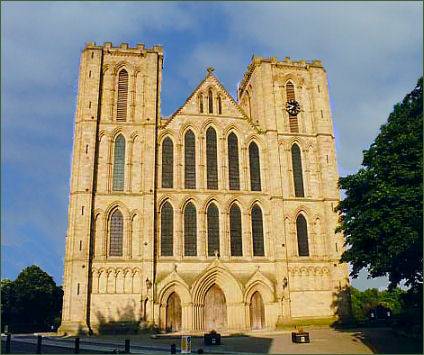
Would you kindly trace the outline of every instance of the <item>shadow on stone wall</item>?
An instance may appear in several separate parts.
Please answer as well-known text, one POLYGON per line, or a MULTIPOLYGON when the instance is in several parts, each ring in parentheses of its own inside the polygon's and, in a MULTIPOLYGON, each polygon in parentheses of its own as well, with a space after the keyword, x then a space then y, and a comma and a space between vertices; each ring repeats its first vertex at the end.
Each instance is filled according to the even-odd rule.
POLYGON ((106 318, 99 310, 95 314, 97 320, 97 324, 91 324, 94 333, 104 335, 118 335, 131 334, 152 333, 156 333, 160 331, 155 327, 150 325, 142 319, 139 315, 134 312, 134 307, 129 305, 118 311, 117 316, 112 319, 106 318))

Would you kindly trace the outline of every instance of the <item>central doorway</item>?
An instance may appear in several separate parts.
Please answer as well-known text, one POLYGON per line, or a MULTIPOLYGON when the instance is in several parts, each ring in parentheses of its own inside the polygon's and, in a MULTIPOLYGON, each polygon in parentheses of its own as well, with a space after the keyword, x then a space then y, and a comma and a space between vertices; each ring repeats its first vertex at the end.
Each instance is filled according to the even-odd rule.
POLYGON ((224 295, 221 289, 217 285, 213 285, 207 292, 205 296, 204 307, 204 331, 219 330, 225 330, 227 327, 227 313, 226 300, 224 295))
POLYGON ((179 297, 174 291, 168 298, 167 302, 166 311, 166 327, 167 331, 174 332, 178 332, 181 328, 181 313, 182 315, 181 302, 179 297))

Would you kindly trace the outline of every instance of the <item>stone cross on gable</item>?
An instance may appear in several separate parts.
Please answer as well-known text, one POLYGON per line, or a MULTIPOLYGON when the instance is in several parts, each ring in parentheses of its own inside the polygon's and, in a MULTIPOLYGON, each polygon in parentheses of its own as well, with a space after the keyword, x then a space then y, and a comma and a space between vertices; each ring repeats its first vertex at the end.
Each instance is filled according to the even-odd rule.
POLYGON ((213 67, 209 67, 207 68, 208 74, 213 74, 211 73, 215 70, 214 69, 213 67))

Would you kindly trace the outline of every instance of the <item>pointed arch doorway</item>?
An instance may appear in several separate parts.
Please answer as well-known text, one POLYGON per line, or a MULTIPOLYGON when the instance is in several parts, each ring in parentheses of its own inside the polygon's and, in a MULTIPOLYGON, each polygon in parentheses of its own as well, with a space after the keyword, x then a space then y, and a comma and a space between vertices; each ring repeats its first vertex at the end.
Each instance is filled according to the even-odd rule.
POLYGON ((225 296, 221 289, 215 284, 206 292, 203 312, 204 318, 204 331, 219 330, 225 330, 227 327, 227 309, 225 296))
POLYGON ((181 317, 182 313, 181 302, 179 296, 174 291, 168 298, 167 302, 166 311, 166 328, 168 331, 175 332, 181 330, 181 322, 182 324, 181 317))
POLYGON ((262 297, 258 291, 257 291, 252 295, 251 299, 249 307, 250 307, 250 317, 251 329, 254 330, 258 330, 263 329, 265 325, 264 308, 262 297))

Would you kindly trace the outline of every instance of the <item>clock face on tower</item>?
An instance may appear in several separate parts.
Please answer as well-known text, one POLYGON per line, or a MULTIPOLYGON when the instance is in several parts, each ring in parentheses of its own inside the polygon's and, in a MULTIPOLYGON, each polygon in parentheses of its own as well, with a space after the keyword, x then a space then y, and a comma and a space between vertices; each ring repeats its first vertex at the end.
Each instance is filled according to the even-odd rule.
POLYGON ((292 99, 288 101, 287 101, 286 105, 286 109, 289 114, 295 116, 300 112, 300 105, 296 100, 292 99))

